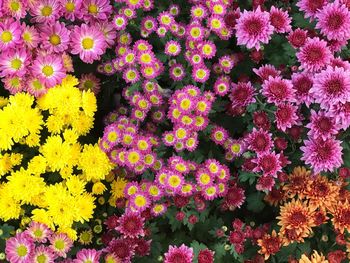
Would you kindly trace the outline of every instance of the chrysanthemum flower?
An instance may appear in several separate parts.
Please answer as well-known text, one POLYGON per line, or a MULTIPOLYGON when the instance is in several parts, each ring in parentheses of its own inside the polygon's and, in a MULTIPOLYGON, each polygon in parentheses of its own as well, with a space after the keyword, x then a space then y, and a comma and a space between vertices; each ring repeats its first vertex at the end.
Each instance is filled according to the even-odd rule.
POLYGON ((277 77, 282 73, 278 70, 272 65, 267 64, 260 67, 258 69, 254 68, 253 70, 255 74, 259 76, 262 81, 268 80, 270 76, 273 78, 277 77))
POLYGON ((88 73, 90 74, 82 74, 80 79, 79 82, 79 89, 87 91, 89 90, 93 92, 96 96, 99 93, 101 85, 100 84, 100 79, 99 79, 92 73, 88 73))
POLYGON ((248 149, 259 154, 266 152, 268 152, 271 148, 273 144, 272 141, 271 134, 266 131, 262 130, 264 129, 257 130, 254 128, 252 132, 248 135, 247 139, 248 149))
POLYGON ((170 245, 167 253, 164 254, 164 263, 191 263, 193 259, 193 249, 188 247, 183 244, 179 247, 173 246, 170 245))
POLYGON ((50 237, 49 238, 50 243, 50 247, 56 255, 62 257, 66 257, 66 253, 69 251, 73 244, 72 240, 70 240, 66 234, 61 233, 59 234, 54 234, 50 237))
POLYGON ((290 175, 289 173, 288 183, 286 183, 283 187, 287 194, 290 198, 294 198, 297 194, 299 198, 299 199, 303 199, 306 193, 307 187, 310 179, 312 175, 311 176, 311 171, 308 170, 304 167, 299 167, 299 166, 294 168, 292 173, 290 175))
POLYGON ((21 37, 24 44, 30 49, 36 48, 38 46, 40 38, 40 36, 38 32, 34 26, 30 26, 25 24, 22 24, 22 33, 21 37))
POLYGON ((304 141, 305 146, 301 147, 300 148, 303 153, 301 160, 305 161, 305 163, 310 165, 313 169, 316 174, 322 171, 332 171, 336 168, 338 168, 343 164, 342 155, 342 151, 341 142, 335 139, 331 138, 324 140, 320 138, 310 138, 304 141))
POLYGON ((119 30, 124 30, 126 27, 128 23, 126 16, 125 16, 122 14, 118 14, 114 16, 113 20, 113 24, 116 30, 121 31, 119 30))
POLYGON ((25 75, 27 70, 27 66, 29 62, 30 57, 26 51, 26 49, 20 49, 12 50, 13 49, 2 52, 0 55, 0 75, 1 77, 10 76, 16 76, 21 77, 25 75))
POLYGON ((44 0, 30 6, 30 14, 31 14, 33 18, 31 20, 32 22, 39 23, 53 22, 59 18, 61 10, 61 6, 59 1, 55 0, 44 0))
POLYGON ((131 261, 131 257, 135 254, 135 250, 136 244, 133 243, 135 242, 130 242, 130 240, 121 238, 117 238, 119 239, 114 239, 109 243, 107 248, 106 250, 114 255, 119 259, 121 259, 126 262, 130 262, 131 261))
POLYGON ((339 103, 332 105, 329 112, 329 116, 330 116, 335 119, 335 121, 339 126, 342 129, 346 130, 350 125, 350 101, 343 103, 339 103))
POLYGON ((21 42, 22 41, 21 36, 22 30, 19 22, 11 19, 7 19, 7 20, 0 22, 0 47, 1 51, 4 51, 10 48, 12 48, 18 46, 21 42))
POLYGON ((238 208, 242 206, 246 198, 245 193, 243 189, 237 186, 232 186, 226 190, 228 191, 224 197, 224 202, 229 209, 232 210, 238 207, 238 208))
POLYGON ((93 263, 98 263, 100 258, 101 252, 94 249, 81 249, 83 250, 78 251, 76 257, 76 258, 74 261, 74 263, 84 263, 88 262, 93 263))
POLYGON ((51 56, 38 56, 34 61, 31 67, 31 71, 33 75, 37 76, 43 83, 44 85, 48 87, 52 87, 61 82, 61 81, 66 75, 66 74, 63 68, 62 60, 59 56, 55 56, 53 55, 51 56))
POLYGON ((150 201, 148 196, 145 195, 147 194, 137 193, 134 195, 133 195, 129 201, 129 206, 136 212, 141 212, 148 208, 150 205, 150 201))
POLYGON ((208 68, 204 65, 200 65, 202 66, 197 66, 192 69, 192 76, 195 81, 200 83, 204 83, 208 80, 210 76, 210 72, 208 68))
POLYGON ((262 94, 266 97, 268 102, 277 104, 283 102, 289 101, 290 102, 294 102, 295 98, 294 97, 295 90, 294 92, 293 87, 291 81, 286 79, 282 79, 281 77, 271 77, 271 76, 266 80, 265 80, 262 86, 262 94))
POLYGON ((26 231, 33 239, 34 240, 38 242, 45 243, 47 239, 52 233, 52 231, 45 225, 44 224, 32 221, 26 231))
POLYGON ((332 220, 333 225, 335 230, 339 231, 339 232, 344 234, 345 230, 350 231, 350 222, 349 218, 350 210, 350 205, 347 199, 345 202, 338 202, 337 205, 333 206, 331 210, 331 213, 333 217, 332 220))
POLYGON ((176 41, 168 41, 165 46, 165 52, 164 50, 165 54, 166 54, 170 56, 177 56, 181 51, 181 45, 176 41))
POLYGON ((11 0, 5 0, 4 2, 3 0, 3 5, 2 10, 7 16, 16 18, 18 20, 25 17, 27 12, 28 5, 27 1, 11 0))
POLYGON ((325 6, 328 2, 327 0, 299 0, 296 5, 298 6, 301 11, 305 12, 305 17, 308 18, 315 18, 316 13, 325 6))
POLYGON ((214 86, 214 91, 216 95, 220 96, 224 96, 229 92, 230 92, 231 87, 230 78, 229 78, 225 76, 221 76, 215 81, 214 86))
POLYGON ((144 235, 144 218, 140 216, 140 214, 139 213, 131 212, 125 212, 118 220, 118 225, 116 228, 116 230, 126 237, 135 238, 139 237, 144 235))
POLYGON ((326 260, 326 257, 321 253, 319 253, 315 250, 314 250, 312 255, 309 258, 307 255, 303 254, 301 256, 299 263, 314 263, 312 262, 321 263, 327 263, 330 261, 326 260))
POLYGON ((317 112, 313 110, 311 110, 311 117, 310 122, 305 126, 311 130, 308 132, 308 136, 315 138, 321 138, 325 140, 337 134, 338 132, 338 128, 333 118, 328 115, 323 111, 319 111, 317 112))
POLYGON ((72 47, 71 54, 79 54, 80 58, 86 63, 93 63, 94 60, 98 60, 105 51, 106 47, 106 42, 103 35, 99 29, 95 26, 88 26, 87 24, 83 24, 79 27, 75 26, 71 34, 71 49, 72 47))
POLYGON ((169 74, 170 78, 171 78, 175 81, 180 81, 185 77, 186 73, 184 68, 182 64, 178 63, 175 63, 175 64, 171 66, 169 70, 169 74))
POLYGON ((215 252, 208 249, 203 249, 199 251, 198 258, 198 263, 213 263, 214 261, 214 254, 215 252))
POLYGON ((254 161, 257 165, 257 167, 252 171, 258 172, 262 172, 264 177, 265 176, 271 176, 275 177, 277 176, 277 172, 281 171, 282 167, 281 168, 281 163, 279 159, 280 158, 280 154, 276 154, 275 152, 270 152, 272 153, 266 152, 268 153, 263 153, 258 156, 254 161))
POLYGON ((275 113, 275 120, 277 128, 285 132, 287 128, 291 128, 294 124, 295 125, 299 124, 299 118, 297 114, 298 107, 293 104, 289 103, 282 103, 284 104, 279 104, 275 113))
POLYGON ((317 38, 308 38, 304 45, 296 55, 300 63, 302 68, 308 71, 312 72, 316 72, 322 69, 329 63, 333 56, 330 50, 327 46, 327 42, 316 37, 317 38))
POLYGON ((271 38, 274 28, 270 22, 270 17, 269 12, 261 11, 260 6, 256 10, 252 11, 248 11, 244 10, 242 14, 241 12, 240 18, 237 19, 237 23, 235 27, 236 30, 237 42, 238 45, 245 45, 249 48, 254 48, 258 50, 260 49, 261 44, 267 44, 271 38))
POLYGON ((49 262, 53 262, 56 257, 56 256, 50 248, 43 245, 37 247, 36 248, 33 254, 33 263, 49 262))
POLYGON ((26 82, 26 91, 31 94, 35 96, 35 97, 39 97, 47 92, 47 88, 42 80, 38 79, 39 78, 30 77, 26 82))
POLYGON ((314 221, 314 217, 313 215, 316 208, 308 205, 306 201, 302 202, 298 200, 293 199, 292 201, 287 203, 280 207, 280 215, 275 219, 279 220, 278 225, 281 226, 280 232, 282 236, 284 236, 288 241, 292 241, 303 242, 304 238, 308 237, 312 233, 312 229, 315 225, 314 221), (288 236, 288 233, 292 231, 293 235, 288 236))
POLYGON ((257 241, 258 244, 261 249, 258 252, 263 255, 266 261, 270 256, 276 254, 281 248, 282 244, 282 240, 278 235, 277 237, 277 233, 273 230, 271 235, 267 234, 265 234, 262 238, 257 241))
POLYGON ((274 30, 278 33, 286 33, 290 31, 291 31, 291 21, 292 21, 288 14, 288 12, 281 9, 277 8, 274 6, 272 6, 269 13, 270 13, 270 20, 271 24, 274 28, 274 30))
POLYGON ((61 0, 62 9, 63 15, 67 20, 74 21, 77 19, 79 19, 82 17, 81 10, 82 0, 61 0))
POLYGON ((109 1, 107 0, 87 0, 82 2, 81 12, 85 21, 107 20, 110 15, 111 15, 112 11, 112 6, 111 6, 109 1))
POLYGON ((315 99, 316 102, 320 104, 322 109, 328 109, 331 105, 339 103, 344 103, 350 99, 350 80, 349 71, 347 71, 342 68, 335 68, 327 67, 327 69, 320 72, 319 74, 315 75, 313 87, 310 90, 310 92, 315 99))
POLYGON ((311 87, 312 89, 313 83, 313 75, 306 72, 301 72, 303 73, 294 73, 292 76, 292 81, 293 87, 295 91, 295 96, 296 100, 295 103, 299 105, 303 103, 305 103, 305 105, 309 107, 312 102, 313 104, 314 98, 313 100, 312 95, 310 92, 311 87))
POLYGON ((34 243, 30 236, 26 233, 22 233, 18 234, 14 237, 9 238, 6 242, 6 246, 5 250, 6 254, 6 259, 10 262, 30 262, 32 259, 33 254, 34 250, 34 243))
POLYGON ((48 52, 53 53, 51 52, 59 53, 65 51, 68 47, 70 39, 70 31, 66 28, 64 23, 61 23, 57 21, 56 22, 46 26, 42 27, 40 35, 41 39, 42 39, 41 46, 44 49, 48 52))
POLYGON ((287 38, 289 42, 294 48, 298 48, 302 47, 305 43, 307 39, 307 31, 299 28, 298 28, 291 32, 290 32, 287 38))
POLYGON ((321 33, 326 36, 330 40, 348 40, 350 37, 350 12, 348 8, 337 0, 334 2, 326 5, 316 13, 316 17, 318 21, 316 25, 316 29, 320 29, 321 33))
POLYGON ((193 20, 198 20, 200 21, 207 17, 208 13, 207 8, 204 6, 200 4, 198 4, 191 7, 191 16, 193 20))
POLYGON ((255 90, 256 89, 252 86, 251 82, 240 82, 237 84, 232 84, 231 94, 230 95, 230 99, 232 102, 232 107, 245 107, 249 105, 250 104, 255 102, 255 100, 254 96, 256 95, 255 90))

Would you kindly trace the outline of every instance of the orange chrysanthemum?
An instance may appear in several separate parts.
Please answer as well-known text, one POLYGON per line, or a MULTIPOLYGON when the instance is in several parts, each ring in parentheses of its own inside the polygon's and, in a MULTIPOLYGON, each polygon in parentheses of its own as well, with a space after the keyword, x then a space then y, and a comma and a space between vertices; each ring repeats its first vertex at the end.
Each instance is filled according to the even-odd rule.
POLYGON ((350 202, 350 192, 347 188, 349 183, 343 180, 339 182, 340 187, 338 200, 342 202, 345 202, 346 200, 350 202))
POLYGON ((302 199, 303 198, 309 181, 311 176, 311 171, 308 170, 304 167, 295 167, 293 171, 289 176, 288 182, 284 187, 284 189, 290 198, 294 198, 297 194, 300 199, 302 199))
POLYGON ((348 201, 347 200, 343 203, 344 202, 338 202, 338 204, 333 206, 331 210, 331 213, 333 217, 332 220, 333 225, 335 230, 337 230, 341 233, 343 234, 345 229, 350 232, 350 205, 348 201))
POLYGON ((262 256, 263 254, 266 261, 270 256, 275 254, 280 250, 282 243, 282 242, 281 238, 277 235, 276 231, 273 230, 271 235, 269 234, 265 234, 262 239, 260 239, 257 241, 259 246, 262 248, 258 251, 262 256))
POLYGON ((322 253, 320 255, 317 251, 313 251, 315 252, 309 257, 308 257, 304 254, 302 255, 300 261, 299 259, 299 263, 329 263, 329 262, 325 257, 322 253))
POLYGON ((280 216, 276 217, 279 221, 278 223, 281 227, 280 231, 280 235, 284 237, 283 240, 283 244, 286 245, 294 241, 303 242, 303 238, 308 237, 312 233, 312 229, 315 225, 314 218, 315 208, 309 206, 307 202, 303 202, 294 199, 290 202, 280 207, 280 216))
POLYGON ((286 194, 283 188, 282 187, 278 189, 277 188, 273 188, 264 198, 264 200, 272 206, 276 206, 277 207, 278 205, 283 203, 286 199, 286 194))
POLYGON ((322 209, 326 208, 328 209, 337 203, 337 198, 339 194, 340 187, 338 186, 333 182, 329 181, 326 177, 319 175, 317 175, 314 179, 310 181, 305 192, 305 197, 310 200, 309 201, 309 205, 319 208, 323 208, 322 209))

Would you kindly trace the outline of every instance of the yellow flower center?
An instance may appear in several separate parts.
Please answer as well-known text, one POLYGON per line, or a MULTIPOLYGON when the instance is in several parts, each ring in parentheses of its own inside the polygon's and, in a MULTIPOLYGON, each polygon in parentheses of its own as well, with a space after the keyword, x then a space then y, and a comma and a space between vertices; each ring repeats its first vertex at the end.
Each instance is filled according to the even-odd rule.
POLYGON ((65 5, 66 11, 71 12, 73 12, 75 9, 75 4, 71 2, 69 2, 65 5))
POLYGON ((133 164, 137 163, 140 159, 140 155, 136 152, 133 152, 129 153, 128 157, 128 161, 132 164, 133 164))
POLYGON ((1 38, 2 42, 6 43, 10 42, 13 38, 13 36, 11 32, 9 31, 3 31, 2 35, 1 33, 1 38))
POLYGON ((168 181, 170 185, 170 186, 175 187, 179 186, 181 182, 180 178, 178 176, 174 175, 173 175, 169 177, 168 181))
POLYGON ((63 240, 56 240, 54 244, 54 247, 59 250, 63 250, 65 248, 65 244, 63 240))
POLYGON ((42 73, 47 77, 48 77, 52 76, 54 72, 53 67, 49 65, 45 65, 42 69, 42 73))
POLYGON ((83 85, 85 86, 83 87, 87 90, 91 90, 94 86, 94 85, 93 81, 89 80, 86 80, 83 85))
POLYGON ((146 198, 143 196, 140 195, 136 197, 134 202, 138 207, 142 207, 146 205, 146 198))
POLYGON ((108 140, 111 142, 115 142, 118 138, 118 134, 114 131, 113 131, 109 133, 108 136, 108 140))
POLYGON ((200 35, 200 30, 197 28, 192 28, 190 32, 191 36, 194 37, 199 37, 200 35))
POLYGON ((94 40, 92 38, 86 37, 88 38, 84 38, 82 41, 82 45, 83 49, 88 50, 92 49, 94 45, 94 40))
POLYGON ((191 105, 191 101, 188 99, 183 99, 180 104, 180 106, 182 109, 187 110, 191 105))
POLYGON ((90 4, 88 7, 88 12, 91 14, 97 14, 98 13, 98 9, 97 5, 93 4, 90 4))
POLYGON ((52 7, 50 6, 44 6, 41 11, 42 16, 48 17, 49 16, 52 14, 52 7))
POLYGON ((28 251, 27 247, 24 245, 19 245, 16 249, 17 255, 21 257, 23 257, 27 255, 28 251))
POLYGON ((11 86, 16 87, 20 86, 20 79, 17 77, 15 77, 11 79, 11 86))
POLYGON ((29 32, 25 32, 23 35, 23 40, 26 42, 31 42, 32 38, 30 33, 29 32))
POLYGON ((39 90, 43 89, 43 87, 40 81, 39 80, 35 80, 32 82, 32 86, 33 86, 35 90, 39 90))
POLYGON ((207 106, 207 104, 203 102, 199 102, 197 106, 197 109, 202 112, 204 112, 206 110, 207 106))
POLYGON ((199 8, 198 8, 194 10, 194 14, 195 16, 200 17, 203 15, 203 10, 199 8))
POLYGON ((187 134, 186 130, 182 128, 180 128, 176 131, 176 135, 179 139, 183 139, 187 134))
POLYGON ((200 182, 205 185, 207 185, 210 181, 211 178, 210 177, 208 174, 205 173, 201 175, 200 178, 200 182))
POLYGON ((16 70, 20 69, 22 65, 22 61, 20 59, 16 58, 12 60, 11 63, 11 67, 16 70))
POLYGON ((11 10, 16 12, 17 11, 20 9, 20 5, 18 1, 12 1, 10 5, 10 8, 11 10))
POLYGON ((42 230, 38 229, 33 232, 33 233, 35 237, 41 237, 43 233, 42 230))
POLYGON ((136 73, 133 71, 129 71, 127 74, 127 78, 130 80, 132 80, 136 78, 136 73))
POLYGON ((202 69, 200 69, 196 72, 196 76, 201 79, 202 77, 203 79, 206 75, 206 72, 202 69))
POLYGON ((216 132, 215 135, 215 139, 220 140, 222 140, 223 136, 223 133, 221 132, 216 132))
POLYGON ((239 144, 233 144, 231 147, 232 152, 237 153, 239 153, 241 148, 239 144))
POLYGON ((51 35, 49 39, 50 43, 56 46, 60 44, 61 43, 61 39, 59 35, 55 34, 51 35))
POLYGON ((44 254, 42 254, 36 257, 36 262, 40 263, 44 263, 47 262, 48 259, 46 255, 44 254))

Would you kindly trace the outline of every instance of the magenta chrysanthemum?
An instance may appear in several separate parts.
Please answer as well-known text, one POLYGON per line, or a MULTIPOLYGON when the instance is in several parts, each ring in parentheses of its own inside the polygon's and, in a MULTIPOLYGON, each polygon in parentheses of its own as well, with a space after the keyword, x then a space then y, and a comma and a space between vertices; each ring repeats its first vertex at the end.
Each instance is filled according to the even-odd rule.
POLYGON ((256 95, 255 90, 255 89, 250 82, 244 83, 245 82, 240 82, 237 84, 232 84, 232 88, 230 96, 230 98, 232 102, 232 106, 235 107, 244 107, 249 105, 250 104, 255 102, 255 100, 254 96, 256 95))
POLYGON ((312 88, 313 84, 313 75, 309 73, 305 72, 300 72, 302 73, 294 73, 292 76, 292 82, 295 93, 296 102, 298 105, 304 103, 309 107, 311 103, 313 103, 314 100, 311 95, 310 90, 312 88))
POLYGON ((315 75, 314 80, 314 84, 310 91, 316 102, 320 104, 323 109, 327 109, 330 105, 338 103, 344 103, 350 99, 350 73, 342 68, 335 68, 327 67, 327 69, 315 75))
POLYGON ((237 22, 236 27, 235 25, 237 40, 237 45, 245 45, 249 48, 255 48, 259 51, 261 44, 267 44, 271 38, 274 28, 270 22, 270 14, 265 11, 261 11, 260 6, 256 10, 252 11, 248 11, 244 10, 237 22))
POLYGON ((271 148, 273 144, 272 143, 271 134, 264 130, 263 129, 257 130, 254 128, 252 132, 248 135, 247 140, 248 149, 255 152, 259 154, 266 152, 268 152, 271 148))
POLYGON ((329 114, 335 121, 339 126, 340 128, 345 130, 346 129, 350 126, 350 101, 348 101, 344 103, 339 103, 335 104, 330 107, 329 114))
POLYGON ((298 119, 297 112, 298 108, 294 105, 289 103, 285 103, 283 104, 279 104, 275 113, 276 123, 277 128, 283 131, 287 131, 287 128, 291 128, 294 125, 298 124, 298 119))
POLYGON ((122 215, 118 220, 118 224, 119 224, 116 229, 118 231, 122 234, 127 237, 134 238, 145 235, 144 234, 144 218, 139 215, 141 214, 132 212, 127 212, 122 215))
POLYGON ((283 102, 287 101, 292 102, 295 100, 294 97, 294 92, 293 87, 291 81, 286 79, 282 79, 281 77, 271 77, 271 76, 266 80, 265 80, 262 86, 262 94, 266 97, 268 102, 277 104, 283 102))
POLYGON ((328 3, 328 0, 299 0, 296 5, 298 6, 301 11, 305 12, 305 17, 308 18, 314 18, 318 10, 319 11, 324 6, 328 3))
POLYGON ((301 160, 305 161, 305 163, 310 165, 313 169, 315 173, 330 171, 331 173, 335 169, 340 167, 343 163, 342 156, 342 152, 341 141, 331 138, 324 140, 321 138, 317 138, 313 139, 309 138, 310 139, 304 141, 305 146, 300 148, 303 153, 301 160))
POLYGON ((330 50, 327 46, 327 42, 316 37, 317 38, 308 38, 304 46, 300 50, 297 54, 297 57, 300 63, 302 68, 308 71, 315 72, 320 70, 324 68, 329 63, 333 56, 330 50))
POLYGON ((325 112, 321 111, 317 112, 313 110, 311 110, 311 118, 310 123, 309 123, 305 126, 311 130, 308 133, 309 136, 313 138, 321 138, 325 140, 337 134, 338 132, 338 128, 333 118, 326 114, 325 112))
POLYGON ((290 31, 291 31, 291 21, 292 21, 288 14, 288 12, 281 9, 277 8, 274 6, 272 6, 270 10, 270 20, 272 25, 277 33, 286 33, 290 31))
POLYGON ((6 259, 10 262, 15 262, 22 263, 31 262, 34 250, 34 243, 30 236, 26 233, 24 232, 19 234, 18 234, 14 237, 12 237, 6 241, 6 246, 5 250, 6 254, 6 259))
POLYGON ((276 154, 275 152, 270 152, 272 153, 264 153, 260 155, 254 160, 253 161, 258 165, 252 170, 255 172, 262 172, 263 176, 271 176, 276 177, 278 172, 282 169, 280 161, 280 154, 276 154))
POLYGON ((350 12, 348 8, 343 4, 342 4, 337 0, 334 3, 329 3, 322 8, 318 13, 317 11, 316 17, 318 21, 315 28, 320 29, 321 33, 326 36, 330 40, 340 40, 338 41, 348 40, 350 37, 350 12))
POLYGON ((193 249, 188 247, 183 244, 180 247, 172 246, 170 244, 168 252, 163 256, 165 256, 164 263, 191 263, 193 259, 193 249))

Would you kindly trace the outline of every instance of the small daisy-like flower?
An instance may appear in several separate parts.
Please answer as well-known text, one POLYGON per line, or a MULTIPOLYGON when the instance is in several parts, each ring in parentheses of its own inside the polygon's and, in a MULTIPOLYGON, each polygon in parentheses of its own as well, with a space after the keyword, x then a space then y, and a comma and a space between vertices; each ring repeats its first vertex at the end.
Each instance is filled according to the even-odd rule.
POLYGON ((150 205, 150 201, 148 197, 145 194, 137 193, 134 195, 133 195, 129 201, 129 207, 138 212, 141 212, 148 208, 150 205))
POLYGON ((41 31, 40 36, 42 40, 41 45, 42 48, 49 52, 54 52, 59 53, 65 51, 68 47, 70 39, 70 31, 66 28, 64 23, 61 23, 56 21, 56 22, 50 25, 43 27, 41 31))
POLYGON ((25 232, 18 234, 14 237, 9 238, 6 242, 6 246, 5 250, 6 254, 6 259, 10 262, 31 262, 34 250, 34 245, 33 241, 29 235, 25 232))
POLYGON ((114 239, 108 243, 107 251, 114 255, 118 260, 120 259, 125 262, 131 262, 132 257, 135 253, 135 247, 136 245, 128 239, 121 238, 115 239, 114 239))
POLYGON ((261 11, 260 6, 256 10, 252 11, 248 11, 244 10, 236 21, 237 23, 235 27, 236 30, 237 42, 238 45, 245 45, 249 48, 254 48, 258 50, 260 49, 261 44, 267 44, 271 38, 274 28, 270 22, 270 17, 269 13, 265 11, 261 11))
POLYGON ((95 26, 88 26, 87 24, 83 24, 79 27, 75 26, 71 34, 71 54, 79 54, 80 58, 86 63, 93 63, 94 60, 98 60, 104 52, 106 48, 106 42, 103 35, 99 29, 95 26))
POLYGON ((210 76, 210 72, 209 70, 206 66, 202 65, 201 66, 197 66, 192 69, 192 76, 195 81, 200 83, 204 83, 208 80, 210 76))
POLYGON ((193 249, 188 247, 183 244, 179 247, 173 246, 170 245, 167 253, 164 254, 164 263, 177 263, 179 262, 184 263, 188 263, 192 262, 193 258, 193 249))
POLYGON ((19 49, 15 50, 9 50, 5 51, 0 54, 0 75, 1 77, 10 76, 16 76, 21 77, 25 75, 27 70, 27 66, 29 62, 29 58, 28 54, 25 49, 19 49))
POLYGON ((50 56, 40 56, 35 59, 31 67, 32 73, 33 75, 38 76, 38 77, 46 87, 52 87, 61 82, 61 81, 66 75, 66 74, 63 67, 62 60, 59 56, 55 56, 54 55, 50 56))
POLYGON ((47 238, 52 234, 52 231, 45 225, 44 224, 32 221, 26 231, 35 241, 43 243, 46 243, 47 238))
POLYGON ((173 193, 178 193, 184 183, 184 179, 182 175, 177 173, 170 173, 165 180, 165 185, 166 189, 171 191, 173 193))
POLYGON ((210 59, 214 57, 216 53, 216 47, 214 43, 211 41, 207 40, 200 44, 199 48, 201 52, 201 55, 205 58, 210 59))
POLYGON ((137 57, 138 61, 141 65, 150 65, 154 63, 155 61, 155 57, 153 52, 151 51, 142 51, 144 52, 140 52, 137 57))
POLYGON ((226 141, 228 137, 228 133, 227 130, 219 126, 216 126, 213 130, 212 128, 211 137, 211 138, 216 144, 223 145, 225 141, 226 141))
POLYGON ((318 21, 315 28, 320 29, 322 34, 326 36, 330 40, 348 40, 350 37, 350 12, 348 8, 337 0, 332 3, 328 3, 327 5, 323 6, 323 8, 317 12, 316 17, 318 21))
POLYGON ((205 187, 201 190, 202 196, 203 196, 205 200, 213 200, 218 196, 219 190, 218 186, 216 185, 210 185, 205 187))
POLYGON ((36 247, 33 256, 33 263, 51 262, 54 262, 54 260, 56 257, 51 249, 43 245, 36 247))
POLYGON ((287 38, 289 42, 294 48, 298 48, 302 47, 305 43, 307 39, 307 31, 299 28, 297 28, 297 29, 289 33, 288 37, 287 38))
POLYGON ((21 36, 22 30, 19 22, 11 19, 7 19, 7 20, 0 22, 0 47, 1 51, 4 51, 10 48, 12 48, 18 46, 21 42, 22 41, 21 36))
POLYGON ((170 78, 174 80, 175 81, 181 81, 185 76, 185 70, 182 64, 177 63, 173 65, 172 65, 169 70, 169 74, 170 78))
POLYGON ((233 140, 231 141, 233 142, 229 143, 228 148, 229 152, 233 154, 233 156, 240 156, 245 150, 245 146, 243 141, 241 140, 233 140))
POLYGON ((279 76, 282 73, 277 69, 272 65, 267 64, 269 65, 264 65, 257 69, 253 69, 254 73, 259 76, 262 81, 268 80, 270 76, 271 77, 274 78, 279 76))
POLYGON ((196 174, 196 180, 199 185, 203 187, 205 187, 211 185, 212 185, 213 181, 213 176, 205 169, 201 170, 199 170, 196 174))
POLYGON ((160 25, 164 26, 167 29, 169 29, 171 24, 174 22, 174 18, 169 12, 165 11, 161 13, 160 13, 157 18, 160 25))
POLYGON ((80 79, 79 82, 79 89, 87 91, 91 91, 96 95, 99 93, 101 85, 100 83, 100 79, 99 79, 92 73, 88 73, 90 74, 82 74, 80 79))
POLYGON ((88 21, 101 20, 107 20, 110 15, 111 15, 112 11, 112 6, 110 5, 110 1, 106 0, 84 0, 82 4, 81 11, 83 15, 84 20, 88 21))
POLYGON ((152 215, 157 217, 158 216, 163 215, 167 210, 167 206, 164 204, 154 204, 151 209, 151 213, 152 215))
POLYGON ((211 15, 207 20, 207 27, 209 27, 209 29, 215 32, 219 32, 225 27, 225 23, 222 17, 217 15, 211 15))
POLYGON ((144 29, 148 32, 150 33, 156 31, 156 30, 158 27, 157 21, 152 17, 151 16, 147 16, 142 19, 141 24, 143 28, 144 29))
POLYGON ((59 1, 57 0, 44 0, 32 5, 31 6, 30 13, 33 17, 31 21, 37 23, 43 23, 52 22, 58 19, 60 15, 61 9, 61 5, 59 1))
POLYGON ((181 45, 176 41, 168 41, 165 46, 165 54, 169 55, 170 56, 177 56, 181 51, 181 45))
POLYGON ((75 19, 78 19, 82 17, 81 10, 82 0, 61 0, 63 15, 65 18, 71 21, 75 21, 75 19))
POLYGON ((221 76, 215 81, 214 86, 214 90, 215 94, 221 96, 225 96, 230 90, 231 86, 230 82, 230 78, 225 76, 221 76))
POLYGON ((256 130, 254 127, 253 130, 247 137, 248 149, 259 154, 270 151, 273 145, 272 141, 271 134, 266 131, 262 130, 264 129, 256 130))
POLYGON ((245 82, 240 82, 237 84, 233 84, 232 87, 231 91, 230 98, 232 102, 232 107, 245 107, 249 105, 250 104, 255 102, 255 100, 254 96, 256 95, 255 90, 255 89, 250 82, 244 83, 245 82))
POLYGON ((207 8, 204 6, 200 4, 198 4, 191 7, 191 16, 193 20, 197 20, 200 21, 207 17, 208 13, 207 8))
POLYGON ((305 126, 311 130, 308 132, 308 136, 312 137, 313 138, 319 138, 319 137, 325 140, 337 134, 338 133, 338 129, 336 124, 333 118, 329 116, 323 111, 319 111, 317 112, 311 109, 311 113, 310 122, 305 126))
POLYGON ((262 172, 264 177, 265 176, 271 176, 276 177, 278 172, 280 172, 282 168, 281 165, 280 158, 280 154, 276 154, 275 152, 270 152, 272 153, 266 152, 268 153, 263 153, 258 156, 254 161, 257 165, 257 167, 252 171, 258 172, 262 172))
POLYGON ((275 120, 277 128, 285 132, 288 129, 286 128, 290 128, 294 125, 298 124, 299 117, 298 119, 297 113, 298 107, 293 104, 289 103, 282 103, 284 104, 279 104, 275 113, 275 120))
POLYGON ((270 10, 270 21, 272 25, 274 28, 275 32, 280 33, 286 33, 291 31, 291 21, 292 21, 288 14, 288 12, 281 9, 277 8, 274 6, 272 6, 270 10))
POLYGON ((281 237, 278 236, 275 230, 273 230, 271 235, 267 234, 266 234, 260 239, 257 242, 260 249, 258 252, 263 255, 264 255, 264 259, 266 260, 272 255, 276 254, 281 249, 282 245, 282 241, 281 237))
POLYGON ((312 89, 313 83, 313 75, 306 72, 301 72, 303 73, 294 73, 292 76, 292 81, 293 87, 295 91, 295 99, 296 97, 295 103, 299 105, 303 103, 305 103, 308 108, 312 102, 313 104, 314 98, 313 100, 312 95, 310 92, 311 87, 312 89))
POLYGON ((77 252, 76 258, 74 261, 74 263, 98 263, 100 258, 101 252, 97 251, 94 249, 81 249, 81 250, 77 252))
POLYGON ((25 88, 24 83, 25 85, 25 81, 23 78, 16 76, 7 76, 2 80, 4 84, 4 88, 8 90, 11 94, 15 94, 22 91, 25 88))
POLYGON ((118 220, 118 225, 115 229, 125 236, 125 237, 136 238, 144 235, 144 219, 139 213, 131 212, 125 212, 118 220))
POLYGON ((187 34, 189 40, 199 41, 203 39, 204 37, 204 31, 203 27, 196 23, 188 26, 186 30, 187 34))
POLYGON ((6 0, 4 1, 3 2, 3 7, 2 11, 9 17, 13 17, 17 19, 18 20, 25 17, 27 12, 28 5, 26 1, 12 0, 6 0))
POLYGON ((323 109, 328 109, 330 105, 338 103, 344 103, 350 99, 350 80, 349 71, 337 67, 335 68, 327 67, 327 69, 322 71, 314 77, 314 84, 310 91, 310 92, 315 99, 318 104, 319 102, 323 109))
POLYGON ((305 43, 300 50, 296 55, 300 63, 302 68, 308 71, 312 72, 316 72, 320 70, 330 63, 333 56, 330 50, 327 46, 327 42, 316 37, 317 38, 308 38, 305 43))
POLYGON ((66 234, 60 233, 58 234, 54 234, 50 237, 49 238, 50 243, 50 247, 54 253, 58 256, 62 257, 66 257, 66 253, 69 251, 73 244, 72 240, 70 240, 66 234))
POLYGON ((128 83, 132 83, 132 84, 137 82, 140 78, 140 76, 138 70, 135 68, 129 68, 125 70, 123 74, 123 79, 128 83))
POLYGON ((47 92, 47 88, 42 80, 39 79, 34 77, 30 77, 26 82, 26 91, 31 94, 35 96, 35 97, 39 97, 47 92))
POLYGON ((116 30, 121 31, 119 30, 124 30, 126 27, 128 23, 127 18, 122 14, 118 14, 114 16, 113 20, 113 24, 116 30))
POLYGON ((266 97, 268 102, 277 104, 283 102, 287 101, 292 102, 294 101, 294 94, 295 92, 291 81, 286 79, 282 79, 281 77, 272 77, 270 76, 262 85, 262 94, 266 97))
POLYGON ((328 2, 328 0, 299 0, 296 5, 298 6, 301 11, 305 12, 305 17, 308 18, 315 18, 316 13, 325 6, 328 2))
POLYGON ((37 47, 40 39, 40 35, 39 34, 34 26, 29 26, 25 24, 22 24, 22 34, 21 36, 22 40, 26 47, 27 47, 30 49, 32 49, 37 47))
POLYGON ((229 56, 225 55, 226 56, 222 56, 219 60, 219 64, 223 71, 227 74, 229 74, 233 67, 234 67, 234 63, 233 59, 229 56))
POLYGON ((331 173, 335 169, 340 167, 343 163, 342 156, 342 151, 341 142, 337 140, 329 137, 326 141, 321 138, 309 138, 309 140, 305 140, 304 143, 305 145, 300 148, 303 153, 301 160, 305 161, 305 163, 310 165, 313 169, 315 173, 330 171, 331 173))

